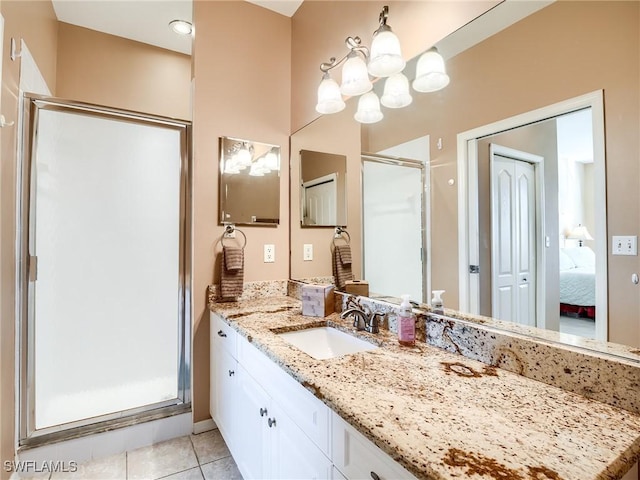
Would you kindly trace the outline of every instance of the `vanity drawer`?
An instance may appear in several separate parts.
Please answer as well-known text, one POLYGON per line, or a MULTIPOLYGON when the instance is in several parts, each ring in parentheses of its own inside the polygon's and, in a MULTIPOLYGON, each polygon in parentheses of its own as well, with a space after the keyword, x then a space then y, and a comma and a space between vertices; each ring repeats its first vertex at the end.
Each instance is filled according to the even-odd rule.
POLYGON ((332 413, 333 461, 336 468, 348 479, 370 479, 379 480, 415 479, 415 477, 335 413, 332 413))
POLYGON ((225 322, 222 317, 212 312, 210 316, 211 330, 211 335, 212 343, 215 344, 215 348, 222 348, 232 355, 232 357, 237 359, 237 343, 238 333, 225 322))

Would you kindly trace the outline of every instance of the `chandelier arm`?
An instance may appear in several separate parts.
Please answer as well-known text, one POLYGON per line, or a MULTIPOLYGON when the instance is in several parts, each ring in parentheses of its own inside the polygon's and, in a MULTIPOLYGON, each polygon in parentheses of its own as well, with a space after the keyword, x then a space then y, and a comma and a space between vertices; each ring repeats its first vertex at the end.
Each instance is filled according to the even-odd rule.
POLYGON ((359 36, 353 37, 350 36, 345 39, 345 44, 350 51, 339 60, 335 57, 331 57, 328 62, 324 62, 320 64, 320 70, 325 74, 329 72, 332 69, 340 65, 346 61, 352 53, 358 53, 363 56, 365 61, 367 61, 369 57, 369 49, 365 46, 361 44, 361 40, 359 36))

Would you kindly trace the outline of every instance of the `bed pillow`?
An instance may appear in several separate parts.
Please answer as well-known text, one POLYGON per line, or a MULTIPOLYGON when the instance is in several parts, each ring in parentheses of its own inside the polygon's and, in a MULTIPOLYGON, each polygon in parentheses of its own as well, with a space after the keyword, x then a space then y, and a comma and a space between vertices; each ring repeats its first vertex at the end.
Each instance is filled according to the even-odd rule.
POLYGON ((577 247, 565 248, 564 251, 573 261, 577 267, 595 267, 595 253, 589 247, 583 246, 581 247, 577 247))
POLYGON ((560 249, 559 262, 559 267, 560 271, 562 271, 572 269, 576 267, 575 263, 567 253, 565 253, 564 249, 560 249))

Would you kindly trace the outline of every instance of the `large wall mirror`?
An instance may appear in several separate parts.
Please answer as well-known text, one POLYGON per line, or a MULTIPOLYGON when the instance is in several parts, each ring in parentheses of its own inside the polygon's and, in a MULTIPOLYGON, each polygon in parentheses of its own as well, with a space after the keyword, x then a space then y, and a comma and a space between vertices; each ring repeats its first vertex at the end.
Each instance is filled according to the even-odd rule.
POLYGON ((280 150, 279 146, 228 137, 220 137, 220 186, 219 219, 220 224, 254 225, 277 225, 279 221, 280 175, 280 150))
MULTIPOLYGON (((413 92, 413 104, 403 109, 383 109, 383 121, 364 126, 354 121, 355 100, 350 98, 344 111, 318 119, 292 135, 292 146, 335 152, 338 137, 347 156, 347 192, 357 191, 347 210, 354 257, 361 259, 354 272, 367 281, 367 255, 390 256, 407 234, 400 223, 388 222, 384 228, 393 235, 377 252, 370 252, 375 242, 363 222, 363 165, 369 155, 400 161, 411 160, 422 162, 428 175, 424 187, 426 201, 422 203, 426 239, 420 253, 426 261, 422 282, 430 285, 417 300, 429 303, 430 290, 445 289, 444 306, 561 332, 559 340, 588 345, 577 337, 596 338, 634 346, 640 345, 635 302, 624 308, 638 292, 630 280, 638 258, 611 257, 610 235, 624 235, 625 219, 612 206, 623 206, 627 197, 638 202, 638 130, 640 126, 640 38, 637 3, 630 2, 504 2, 436 45, 446 60, 451 84, 439 92, 424 94, 413 92), (516 213, 501 224, 499 206, 511 202, 510 212, 516 198, 527 199, 526 222, 515 230, 516 213), (419 139, 427 142, 421 153, 387 153, 419 139), (487 33, 485 21, 493 22, 503 12, 512 17, 507 26, 487 33), (536 7, 514 21, 514 8, 523 3, 536 7), (581 274, 582 287, 566 287, 567 277, 581 274), (507 287, 500 275, 510 268, 513 282, 507 287), (505 294, 509 290, 534 292, 526 298, 505 294), (573 296, 566 290, 583 288, 585 299, 573 296), (632 172, 635 182, 618 182, 632 172), (460 47, 480 31, 480 39, 460 47), (339 137, 325 133, 332 129, 344 132, 339 137), (605 63, 593 68, 594 57, 605 63), (511 268, 527 264, 528 271, 511 268)), ((292 222, 291 278, 302 279, 331 276, 331 265, 324 258, 305 263, 298 260, 301 238, 292 222)), ((392 299, 399 293, 380 290, 370 281, 370 292, 392 299)), ((316 238, 326 250, 331 238, 316 238)), ((299 191, 292 191, 292 204, 298 201, 299 191)), ((298 160, 292 156, 293 171, 298 160)))

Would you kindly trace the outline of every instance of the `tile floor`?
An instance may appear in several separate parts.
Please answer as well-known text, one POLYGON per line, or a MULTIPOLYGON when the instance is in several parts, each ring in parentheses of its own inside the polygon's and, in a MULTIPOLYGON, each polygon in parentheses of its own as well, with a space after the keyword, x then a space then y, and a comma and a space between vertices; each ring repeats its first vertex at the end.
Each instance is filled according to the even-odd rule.
POLYGON ((76 480, 224 480, 243 480, 218 429, 207 432, 178 438, 98 460, 94 460, 78 466, 78 470, 73 473, 54 473, 49 477, 37 476, 38 479, 47 478, 51 480, 71 479, 76 480))

